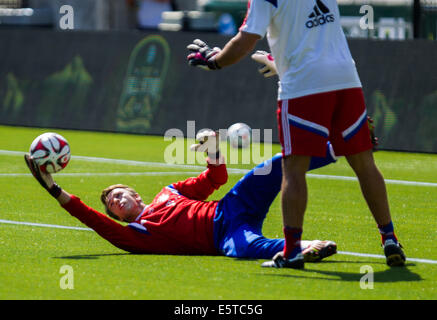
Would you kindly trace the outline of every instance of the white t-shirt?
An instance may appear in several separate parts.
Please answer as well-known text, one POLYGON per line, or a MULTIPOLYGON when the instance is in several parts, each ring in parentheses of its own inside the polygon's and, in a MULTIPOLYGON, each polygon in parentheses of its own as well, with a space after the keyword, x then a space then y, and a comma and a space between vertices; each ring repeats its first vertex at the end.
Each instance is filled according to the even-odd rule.
POLYGON ((263 37, 267 34, 267 39, 278 70, 279 82, 279 89, 278 100, 286 100, 312 94, 349 88, 361 87, 361 83, 344 34, 340 22, 339 9, 336 0, 250 0, 246 19, 240 30, 245 32, 257 34, 263 37))

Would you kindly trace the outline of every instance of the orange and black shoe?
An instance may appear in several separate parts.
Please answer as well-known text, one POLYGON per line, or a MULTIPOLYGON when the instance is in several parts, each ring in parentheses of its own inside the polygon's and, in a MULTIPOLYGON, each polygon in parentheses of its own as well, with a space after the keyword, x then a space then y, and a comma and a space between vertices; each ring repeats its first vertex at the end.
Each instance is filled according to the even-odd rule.
POLYGON ((337 244, 332 241, 327 241, 313 240, 307 248, 303 249, 302 253, 304 257, 304 262, 318 262, 327 257, 334 255, 337 251, 337 244))
POLYGON ((384 243, 383 245, 384 251, 386 258, 387 265, 391 267, 403 266, 405 265, 406 257, 402 249, 402 246, 398 243, 391 239, 387 239, 384 243))
POLYGON ((282 268, 303 269, 304 267, 304 257, 302 253, 298 253, 294 258, 290 259, 285 258, 282 251, 276 254, 271 261, 264 262, 261 266, 263 267, 282 268))

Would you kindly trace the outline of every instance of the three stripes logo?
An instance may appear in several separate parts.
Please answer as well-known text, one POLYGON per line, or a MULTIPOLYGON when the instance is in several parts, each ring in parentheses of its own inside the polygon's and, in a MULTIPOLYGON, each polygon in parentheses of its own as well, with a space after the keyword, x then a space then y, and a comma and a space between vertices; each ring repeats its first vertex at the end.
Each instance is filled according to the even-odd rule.
POLYGON ((330 11, 328 7, 320 0, 316 0, 316 4, 313 9, 312 13, 309 15, 309 19, 311 19, 306 22, 306 27, 310 29, 328 23, 336 21, 334 16, 330 11))

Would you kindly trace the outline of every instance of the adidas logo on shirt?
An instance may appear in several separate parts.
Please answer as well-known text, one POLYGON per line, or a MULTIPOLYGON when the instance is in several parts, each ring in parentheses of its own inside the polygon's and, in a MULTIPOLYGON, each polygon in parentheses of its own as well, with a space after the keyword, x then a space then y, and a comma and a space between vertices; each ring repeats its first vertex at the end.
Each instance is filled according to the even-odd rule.
POLYGON ((309 16, 310 21, 309 19, 306 23, 306 27, 310 29, 319 26, 323 25, 327 23, 334 22, 335 18, 333 14, 331 14, 329 9, 321 0, 317 0, 312 12, 309 16))

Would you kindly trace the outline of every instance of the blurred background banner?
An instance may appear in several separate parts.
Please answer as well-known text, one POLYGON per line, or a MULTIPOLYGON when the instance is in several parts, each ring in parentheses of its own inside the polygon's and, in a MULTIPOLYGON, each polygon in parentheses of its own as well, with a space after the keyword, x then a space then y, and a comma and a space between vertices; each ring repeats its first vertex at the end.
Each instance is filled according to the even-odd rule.
MULTIPOLYGON (((253 128, 272 129, 274 141, 278 141, 274 114, 277 87, 275 78, 265 79, 257 74, 257 64, 247 57, 241 64, 216 72, 208 72, 190 67, 186 63, 186 45, 196 38, 201 38, 211 44, 222 46, 230 37, 210 33, 138 32, 66 32, 47 30, 0 30, 1 45, 0 60, 0 124, 138 133, 163 135, 167 129, 178 128, 186 132, 187 121, 195 120, 198 129, 205 127, 226 128, 234 122, 246 122, 253 128)), ((437 120, 437 77, 433 71, 437 69, 437 44, 426 40, 395 41, 361 40, 349 39, 349 43, 361 77, 369 112, 374 119, 381 142, 381 148, 395 150, 437 152, 437 135, 435 131, 437 120)), ((266 43, 262 41, 257 49, 267 49, 266 43)))
MULTIPOLYGON (((208 72, 188 66, 186 62, 186 46, 198 37, 213 46, 222 47, 237 30, 245 16, 247 0, 97 0, 93 1, 71 0, 0 0, 0 124, 163 135, 169 128, 177 128, 186 133, 187 121, 196 121, 196 128, 226 128, 236 122, 245 122, 256 129, 272 129, 274 142, 278 142, 276 118, 277 78, 264 79, 257 72, 258 65, 248 57, 235 66, 216 72, 208 72), (62 30, 60 8, 64 4, 74 9, 74 30, 62 30), (153 10, 162 19, 146 19, 153 10)), ((435 131, 437 120, 437 44, 436 40, 437 0, 338 0, 342 15, 341 22, 346 35, 362 81, 369 114, 374 118, 381 149, 422 152, 437 152, 437 135, 435 131), (364 29, 360 27, 363 5, 373 8, 374 29, 364 29)), ((256 49, 269 50, 263 39, 256 49)))

